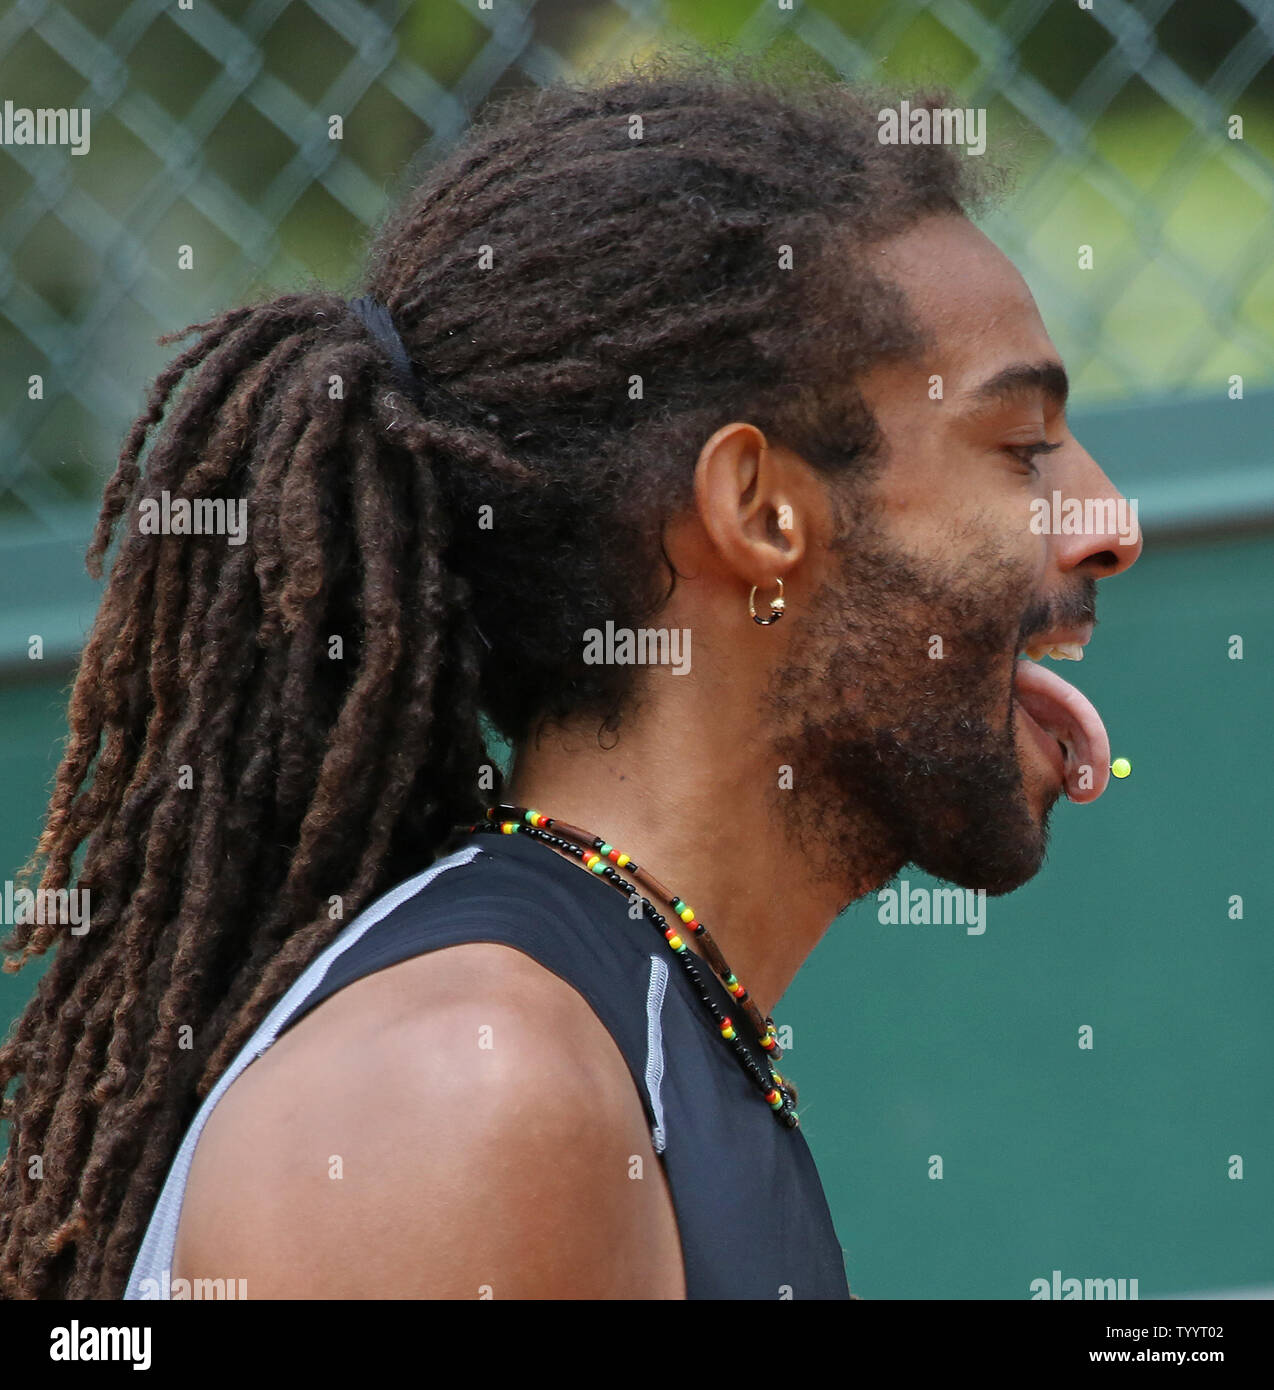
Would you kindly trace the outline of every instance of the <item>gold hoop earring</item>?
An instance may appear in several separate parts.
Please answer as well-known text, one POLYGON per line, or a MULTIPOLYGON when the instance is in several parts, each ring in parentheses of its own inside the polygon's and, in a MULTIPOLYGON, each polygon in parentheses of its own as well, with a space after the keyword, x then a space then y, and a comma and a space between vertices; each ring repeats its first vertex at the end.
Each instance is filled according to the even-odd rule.
POLYGON ((770 616, 766 617, 757 616, 755 601, 757 586, 753 585, 749 598, 748 610, 753 621, 759 625, 769 625, 775 623, 782 617, 785 610, 785 601, 783 595, 783 582, 781 578, 776 580, 779 590, 778 596, 769 602, 770 616))

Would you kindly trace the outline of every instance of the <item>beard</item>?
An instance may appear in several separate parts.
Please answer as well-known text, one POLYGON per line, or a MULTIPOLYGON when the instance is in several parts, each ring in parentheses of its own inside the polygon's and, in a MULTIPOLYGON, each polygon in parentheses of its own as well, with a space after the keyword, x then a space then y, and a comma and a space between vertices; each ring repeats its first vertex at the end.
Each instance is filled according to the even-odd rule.
POLYGON ((853 899, 880 886, 908 862, 942 880, 997 896, 1017 888, 1038 871, 1046 853, 1048 818, 1062 788, 1032 787, 1039 809, 1033 811, 1019 759, 1011 694, 1013 667, 1023 636, 1046 626, 1051 606, 1027 599, 1038 579, 1030 565, 1005 557, 1003 548, 987 538, 964 560, 960 574, 892 547, 883 537, 878 518, 860 512, 848 531, 841 528, 831 554, 836 577, 821 587, 792 629, 790 651, 767 696, 775 755, 793 770, 792 789, 773 794, 780 815, 799 842, 808 868, 822 880, 844 879, 853 899))

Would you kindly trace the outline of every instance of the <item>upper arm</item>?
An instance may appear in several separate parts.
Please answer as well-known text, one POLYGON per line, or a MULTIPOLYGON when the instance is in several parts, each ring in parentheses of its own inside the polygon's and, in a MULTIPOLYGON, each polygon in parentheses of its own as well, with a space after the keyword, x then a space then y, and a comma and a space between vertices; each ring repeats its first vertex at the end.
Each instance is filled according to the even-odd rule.
POLYGON ((680 1296, 680 1256, 666 1239, 671 1205, 632 1076, 610 1035, 580 996, 557 977, 510 948, 469 946, 441 951, 490 952, 460 988, 446 974, 418 969, 397 982, 414 988, 404 1010, 386 970, 335 995, 240 1077, 215 1110, 196 1151, 176 1256, 177 1276, 244 1278, 248 1297, 413 1298, 635 1298, 680 1296), (319 1024, 323 1011, 339 999, 342 1005, 319 1024))

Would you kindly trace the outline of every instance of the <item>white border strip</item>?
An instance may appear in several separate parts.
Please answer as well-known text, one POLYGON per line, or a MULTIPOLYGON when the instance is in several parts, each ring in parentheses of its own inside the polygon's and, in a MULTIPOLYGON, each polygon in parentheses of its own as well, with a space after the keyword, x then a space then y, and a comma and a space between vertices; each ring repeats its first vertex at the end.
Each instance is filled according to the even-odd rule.
POLYGON ((669 973, 667 963, 660 955, 651 954, 651 970, 647 998, 647 1057, 645 1081, 655 1119, 652 1135, 655 1152, 664 1152, 666 1144, 666 1135, 661 1095, 661 1085, 664 1067, 661 1014, 669 973))

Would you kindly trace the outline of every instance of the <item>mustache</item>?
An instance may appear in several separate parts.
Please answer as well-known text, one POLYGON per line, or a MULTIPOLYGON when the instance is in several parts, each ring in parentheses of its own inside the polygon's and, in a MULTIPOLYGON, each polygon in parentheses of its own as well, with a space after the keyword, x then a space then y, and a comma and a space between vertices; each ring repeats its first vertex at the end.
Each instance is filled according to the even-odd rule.
POLYGON ((1018 643, 1021 647, 1032 634, 1056 627, 1097 623, 1096 606, 1097 591, 1096 580, 1090 576, 1079 581, 1077 586, 1063 596, 1033 600, 1024 614, 1019 628, 1018 643))

